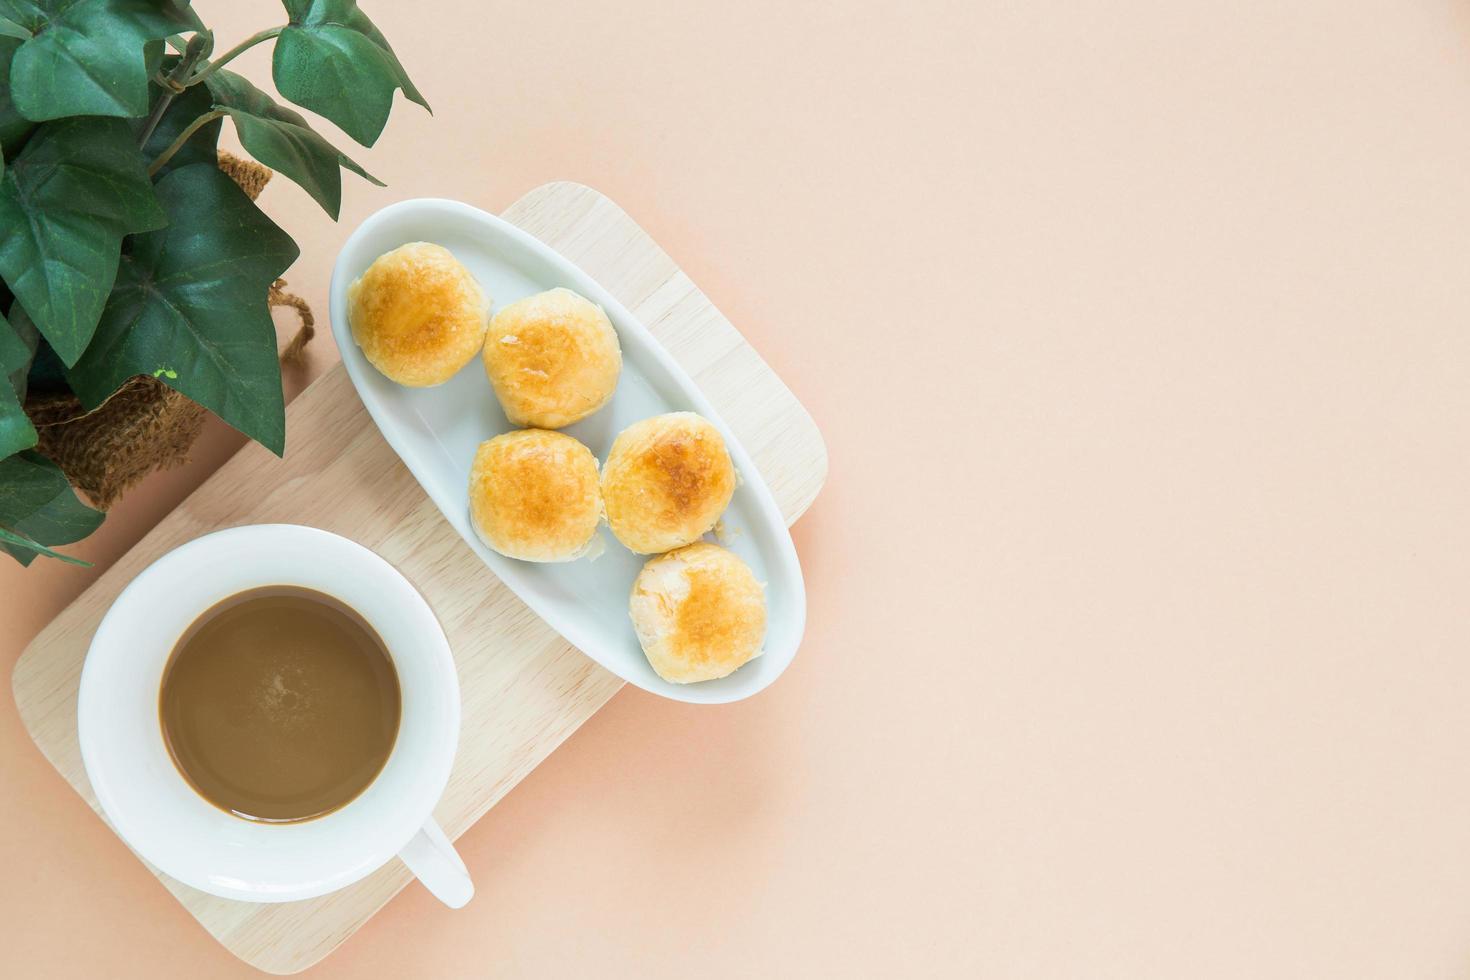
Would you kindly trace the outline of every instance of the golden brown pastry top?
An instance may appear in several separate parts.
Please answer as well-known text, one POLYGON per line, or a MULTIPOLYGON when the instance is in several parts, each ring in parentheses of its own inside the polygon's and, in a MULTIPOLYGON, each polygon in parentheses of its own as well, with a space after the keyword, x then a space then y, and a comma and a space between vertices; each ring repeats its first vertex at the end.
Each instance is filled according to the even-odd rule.
POLYGON ((632 551, 645 554, 663 552, 691 543, 713 528, 730 501, 737 483, 736 472, 720 432, 703 417, 689 411, 651 417, 631 425, 615 439, 603 471, 603 494, 609 524, 616 537, 632 551))
POLYGON ((483 356, 486 373, 511 424, 561 429, 601 409, 613 395, 623 363, 617 336, 603 309, 569 289, 557 288, 511 303, 494 315, 486 337, 483 356))
POLYGON ((380 255, 348 289, 348 316, 352 335, 371 364, 395 382, 412 387, 433 386, 448 380, 472 359, 483 343, 488 320, 489 300, 470 272, 443 246, 424 242, 409 243, 380 255))
POLYGON ((593 542, 602 512, 596 459, 585 445, 570 436, 545 430, 528 429, 504 433, 480 445, 472 465, 469 490, 471 520, 482 540, 497 552, 521 560, 544 562, 566 561, 581 557, 593 542))
POLYGON ((761 652, 766 626, 765 592, 750 568, 733 553, 716 545, 700 542, 649 560, 636 580, 630 600, 630 613, 643 650, 657 673, 666 680, 676 683, 688 683, 725 677, 761 652))

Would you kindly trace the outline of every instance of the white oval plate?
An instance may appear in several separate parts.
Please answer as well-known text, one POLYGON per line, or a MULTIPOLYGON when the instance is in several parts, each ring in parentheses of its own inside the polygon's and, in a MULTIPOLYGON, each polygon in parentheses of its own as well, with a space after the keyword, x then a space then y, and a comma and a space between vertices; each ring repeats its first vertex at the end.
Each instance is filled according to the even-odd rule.
POLYGON ((346 368, 365 406, 387 440, 464 541, 503 582, 566 639, 605 668, 647 691, 687 703, 724 703, 748 697, 772 683, 792 661, 804 631, 806 607, 803 579, 789 532, 770 491, 745 450, 687 374, 626 308, 580 269, 531 235, 491 214, 456 201, 419 198, 392 205, 369 217, 345 242, 333 269, 330 298, 332 328, 346 368), (764 653, 724 679, 685 685, 668 684, 654 672, 643 655, 629 619, 628 598, 634 580, 646 558, 632 554, 601 527, 604 549, 601 557, 557 564, 526 563, 501 556, 481 543, 469 523, 467 493, 469 467, 479 443, 511 428, 491 390, 478 355, 451 380, 433 389, 399 387, 372 367, 352 339, 346 316, 346 288, 382 253, 412 240, 443 244, 469 269, 493 299, 495 310, 523 297, 558 286, 568 287, 603 307, 617 330, 625 362, 615 397, 602 411, 566 429, 604 460, 614 437, 630 423, 660 413, 683 410, 699 412, 721 430, 742 480, 724 517, 725 545, 742 557, 766 586, 769 615, 764 653))

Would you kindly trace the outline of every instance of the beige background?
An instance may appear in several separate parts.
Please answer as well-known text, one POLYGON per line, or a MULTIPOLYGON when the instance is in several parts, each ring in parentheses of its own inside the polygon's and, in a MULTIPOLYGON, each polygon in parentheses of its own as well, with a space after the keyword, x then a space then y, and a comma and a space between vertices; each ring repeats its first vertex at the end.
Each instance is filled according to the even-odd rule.
MULTIPOLYGON (((342 225, 331 225, 294 186, 273 184, 264 203, 306 250, 289 279, 324 312, 328 267, 348 228, 389 200, 433 193, 496 209, 550 177, 594 183, 645 225, 783 375, 825 429, 833 462, 830 485, 795 531, 810 585, 811 623, 802 654, 781 684, 751 702, 723 708, 682 706, 626 690, 460 842, 480 892, 461 914, 410 888, 312 976, 911 974, 1012 977, 1470 976, 1470 354, 1470 6, 1464 0, 879 4, 782 2, 393 4, 368 4, 435 108, 434 118, 403 102, 378 147, 357 157, 391 186, 349 183, 342 225)), ((7 697, 0 700, 0 959, 10 976, 243 976, 33 750, 7 697)), ((157 478, 119 507, 81 552, 105 566, 238 445, 216 429, 189 468, 157 478)), ((40 563, 27 573, 0 566, 3 664, 96 573, 40 563)), ((272 4, 200 3, 227 44, 279 16, 272 4)), ((334 359, 323 337, 309 374, 334 359)), ((263 80, 264 55, 241 63, 263 80)))

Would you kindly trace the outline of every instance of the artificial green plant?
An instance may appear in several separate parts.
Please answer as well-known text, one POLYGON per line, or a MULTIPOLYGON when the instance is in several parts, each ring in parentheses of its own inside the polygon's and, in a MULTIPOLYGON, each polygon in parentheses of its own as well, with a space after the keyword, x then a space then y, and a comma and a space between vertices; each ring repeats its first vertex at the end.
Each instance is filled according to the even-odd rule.
POLYGON ((219 169, 215 145, 227 118, 249 155, 299 185, 335 219, 340 209, 342 169, 381 184, 312 129, 306 118, 224 66, 254 45, 273 42, 272 78, 280 97, 327 118, 358 143, 371 147, 385 126, 396 90, 428 109, 384 37, 352 0, 284 0, 286 23, 256 33, 215 57, 215 39, 187 3, 167 0, 0 0, 0 502, 0 548, 25 565, 39 555, 76 561, 52 549, 90 535, 104 516, 78 499, 58 466, 34 450, 38 434, 23 409, 28 386, 67 387, 88 410, 99 406, 134 375, 153 375, 276 453, 284 452, 284 404, 267 288, 298 256, 297 246, 219 169))

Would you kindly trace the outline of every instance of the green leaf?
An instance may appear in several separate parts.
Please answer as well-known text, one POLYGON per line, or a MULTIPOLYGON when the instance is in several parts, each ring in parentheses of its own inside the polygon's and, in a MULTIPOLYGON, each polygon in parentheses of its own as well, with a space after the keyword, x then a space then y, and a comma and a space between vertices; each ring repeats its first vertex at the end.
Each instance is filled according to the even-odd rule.
POLYGON ((31 32, 21 25, 5 17, 0 16, 0 36, 24 40, 28 40, 33 36, 31 32))
POLYGON ((334 220, 338 217, 341 197, 340 167, 345 167, 382 187, 381 183, 312 130, 304 117, 292 110, 280 105, 244 78, 226 70, 216 70, 204 82, 212 94, 215 107, 226 112, 234 122, 243 147, 261 163, 278 171, 305 189, 334 220))
POLYGON ((0 0, 0 14, 35 35, 22 43, 11 68, 10 83, 16 108, 28 119, 40 121, 78 115, 139 116, 148 110, 148 75, 144 53, 145 41, 165 37, 184 26, 176 8, 149 0, 0 0))
POLYGON ((38 443, 38 434, 24 410, 15 390, 7 384, 0 384, 0 453, 13 454, 22 450, 32 448, 38 443))
POLYGON ((144 55, 144 68, 145 74, 150 81, 149 85, 155 87, 152 81, 155 74, 160 70, 166 50, 165 40, 161 39, 153 39, 146 42, 143 47, 144 55))
POLYGON ((291 22, 277 38, 273 56, 273 80, 282 96, 331 120, 358 143, 371 147, 381 133, 390 113, 395 88, 402 88, 407 98, 429 110, 429 106, 408 77, 385 38, 352 0, 283 0, 291 22))
POLYGON ((40 343, 38 332, 20 305, 16 304, 11 310, 8 319, 0 316, 0 375, 8 376, 11 385, 22 400, 26 393, 30 367, 40 343))
POLYGON ((10 86, 8 80, 13 58, 21 43, 8 37, 0 37, 0 147, 7 156, 14 157, 36 125, 19 113, 12 103, 10 86))
MULTIPOLYGON (((49 344, 42 338, 39 343, 27 377, 27 389, 51 393, 70 390, 65 375, 65 367, 49 344)), ((16 313, 12 310, 12 324, 16 319, 16 313)))
POLYGON ((24 451, 0 461, 0 547, 25 566, 39 554, 81 564, 87 563, 58 554, 45 546, 71 543, 86 537, 101 524, 104 514, 79 502, 59 466, 34 451, 24 451))
POLYGON ((171 171, 155 187, 170 221, 165 229, 132 237, 93 342, 66 377, 86 408, 97 406, 128 378, 140 374, 156 376, 278 454, 284 450, 284 409, 274 328, 267 304, 268 287, 300 254, 294 242, 255 207, 245 194, 212 164, 197 164, 171 171))
POLYGON ((74 364, 89 343, 115 277, 122 239, 126 233, 158 229, 166 219, 152 191, 130 127, 124 120, 82 117, 44 124, 9 165, 0 186, 0 275, 65 363, 74 364))
POLYGON ((92 563, 54 551, 27 537, 19 535, 0 527, 0 549, 8 553, 25 567, 34 559, 36 554, 58 559, 69 564, 90 567, 92 563))
POLYGON ((178 29, 196 32, 203 32, 207 30, 204 24, 192 7, 189 0, 160 0, 160 6, 164 8, 164 12, 178 25, 178 29))
MULTIPOLYGON (((213 99, 203 84, 192 86, 175 97, 142 150, 143 160, 152 162, 197 118, 211 111, 213 99)), ((175 169, 197 163, 217 164, 217 143, 223 125, 222 120, 216 119, 199 128, 158 172, 155 176, 159 177, 175 169)), ((165 59, 164 69, 169 70, 177 58, 165 59)))
POLYGON ((32 327, 24 332, 13 327, 5 318, 0 317, 0 459, 36 445, 38 438, 36 431, 23 409, 29 367, 34 355, 38 339, 32 327))

